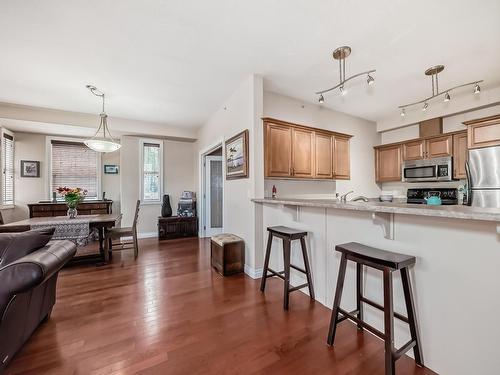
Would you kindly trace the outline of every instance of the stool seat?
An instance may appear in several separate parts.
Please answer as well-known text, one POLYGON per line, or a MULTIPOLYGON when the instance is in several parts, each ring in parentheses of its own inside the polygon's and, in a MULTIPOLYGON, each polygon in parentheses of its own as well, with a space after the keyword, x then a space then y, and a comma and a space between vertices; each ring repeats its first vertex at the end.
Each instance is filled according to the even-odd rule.
POLYGON ((291 239, 292 240, 299 239, 307 235, 307 231, 300 230, 291 228, 284 226, 274 226, 272 227, 268 227, 267 230, 272 233, 276 236, 281 237, 286 237, 291 239))
POLYGON ((365 262, 372 266, 379 265, 377 266, 388 267, 394 270, 398 270, 405 267, 415 264, 416 258, 413 256, 397 253, 384 250, 354 242, 351 242, 335 246, 335 250, 347 255, 348 259, 352 258, 356 258, 357 261, 363 263, 365 262))
POLYGON ((242 241, 243 241, 243 239, 233 234, 225 233, 217 235, 211 237, 211 241, 212 241, 216 242, 219 246, 223 246, 226 244, 242 241))

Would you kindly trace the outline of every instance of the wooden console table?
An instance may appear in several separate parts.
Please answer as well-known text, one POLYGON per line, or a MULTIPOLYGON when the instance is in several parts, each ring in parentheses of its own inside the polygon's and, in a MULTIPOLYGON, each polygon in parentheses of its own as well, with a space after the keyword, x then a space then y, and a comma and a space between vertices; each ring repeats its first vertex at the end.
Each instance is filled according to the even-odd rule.
MULTIPOLYGON (((66 216, 68 208, 65 202, 40 202, 36 203, 28 204, 29 210, 29 218, 44 217, 66 216)), ((99 200, 84 201, 78 205, 78 215, 112 214, 112 200, 107 200, 105 201, 99 200)))
POLYGON ((170 239, 186 237, 196 237, 198 234, 198 222, 197 217, 183 217, 174 216, 170 217, 158 217, 158 236, 160 240, 166 239, 170 239))

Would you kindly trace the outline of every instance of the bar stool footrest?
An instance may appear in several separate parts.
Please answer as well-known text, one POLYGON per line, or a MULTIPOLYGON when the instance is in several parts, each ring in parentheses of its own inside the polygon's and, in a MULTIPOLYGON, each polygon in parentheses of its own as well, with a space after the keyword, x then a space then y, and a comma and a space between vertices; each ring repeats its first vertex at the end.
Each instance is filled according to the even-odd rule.
MULTIPOLYGON (((358 324, 380 338, 383 339, 385 338, 385 334, 369 324, 359 319, 355 316, 352 315, 348 312, 340 308, 338 308, 339 313, 343 315, 344 315, 343 320, 348 319, 358 324)), ((339 320, 338 318, 337 323, 339 320)))
POLYGON ((268 268, 267 272, 269 272, 272 274, 268 274, 264 275, 266 279, 267 278, 274 277, 278 277, 284 280, 284 275, 283 277, 284 271, 282 271, 278 272, 269 268, 268 268))
POLYGON ((411 340, 408 342, 399 349, 394 353, 395 358, 398 359, 408 351, 416 345, 416 340, 411 340))
POLYGON ((305 287, 308 287, 309 285, 308 283, 304 283, 306 284, 302 284, 291 288, 289 288, 289 292, 291 292, 296 291, 305 287))

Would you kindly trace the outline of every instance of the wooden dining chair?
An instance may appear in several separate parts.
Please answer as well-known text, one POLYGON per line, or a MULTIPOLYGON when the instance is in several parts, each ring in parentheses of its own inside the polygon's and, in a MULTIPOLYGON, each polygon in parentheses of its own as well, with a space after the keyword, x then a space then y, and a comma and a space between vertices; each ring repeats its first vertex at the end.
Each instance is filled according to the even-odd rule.
POLYGON ((137 227, 140 205, 140 200, 137 200, 134 218, 133 222, 132 227, 120 227, 109 229, 106 234, 105 239, 105 247, 108 248, 104 250, 111 255, 113 251, 120 251, 124 250, 133 249, 134 251, 134 258, 137 259, 138 255, 137 227), (132 240, 122 241, 123 237, 132 237, 132 240))

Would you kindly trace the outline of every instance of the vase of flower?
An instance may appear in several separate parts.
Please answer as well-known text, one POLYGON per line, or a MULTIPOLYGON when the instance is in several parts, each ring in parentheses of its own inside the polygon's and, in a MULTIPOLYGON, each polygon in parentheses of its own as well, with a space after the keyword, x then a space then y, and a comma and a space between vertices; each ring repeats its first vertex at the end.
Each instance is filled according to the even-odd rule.
POLYGON ((87 194, 87 190, 79 188, 58 187, 56 190, 64 199, 68 208, 67 215, 69 219, 73 219, 77 217, 78 212, 77 211, 77 207, 80 202, 84 199, 87 194))

